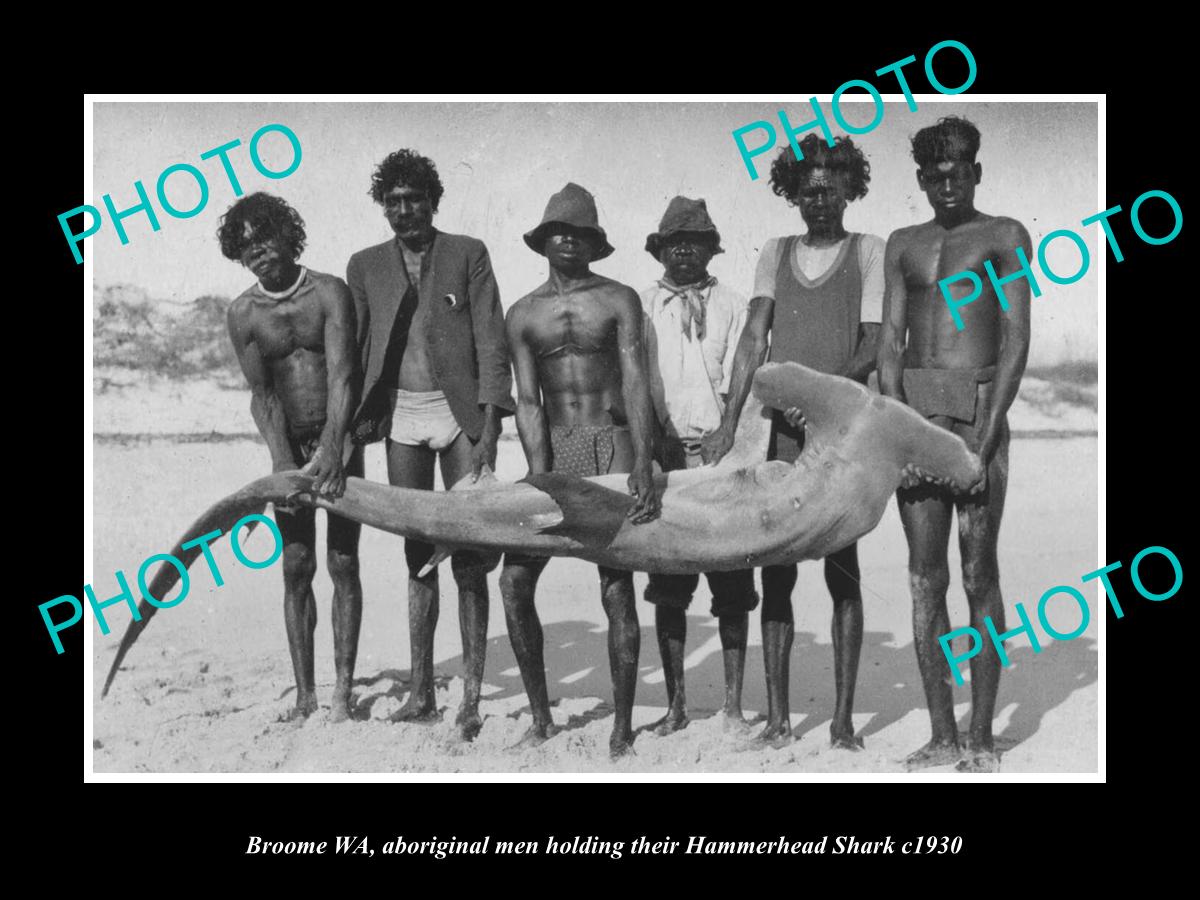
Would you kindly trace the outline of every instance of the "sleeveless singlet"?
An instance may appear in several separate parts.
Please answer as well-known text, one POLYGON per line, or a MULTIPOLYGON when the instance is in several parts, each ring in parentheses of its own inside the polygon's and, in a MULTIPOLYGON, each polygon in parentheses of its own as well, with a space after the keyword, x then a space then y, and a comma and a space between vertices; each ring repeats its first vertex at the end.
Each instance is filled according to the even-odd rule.
POLYGON ((845 240, 838 255, 828 270, 816 279, 811 281, 795 269, 794 260, 798 236, 791 236, 784 241, 777 272, 770 355, 772 362, 797 362, 821 372, 835 374, 842 372, 851 360, 856 344, 861 312, 862 278, 859 256, 861 234, 853 233, 845 240))
MULTIPOLYGON (((794 259, 798 236, 791 236, 783 242, 777 274, 769 360, 773 362, 796 362, 823 373, 838 374, 844 372, 854 353, 861 316, 862 278, 859 256, 861 234, 853 233, 846 239, 832 265, 814 281, 796 270, 794 259)), ((789 426, 777 410, 767 458, 795 462, 803 447, 804 433, 789 426)))

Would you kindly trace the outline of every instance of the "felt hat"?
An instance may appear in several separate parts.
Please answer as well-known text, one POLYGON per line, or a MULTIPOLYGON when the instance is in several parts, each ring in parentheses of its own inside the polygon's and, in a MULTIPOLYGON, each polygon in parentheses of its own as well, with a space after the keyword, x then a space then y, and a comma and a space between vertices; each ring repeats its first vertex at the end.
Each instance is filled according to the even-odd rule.
POLYGON ((656 232, 647 236, 645 248, 657 261, 661 249, 662 241, 672 234, 683 232, 711 234, 714 246, 714 254, 724 252, 720 246, 720 236, 707 211, 705 200, 701 199, 694 200, 681 196, 676 196, 670 202, 656 232))
POLYGON ((564 188, 550 198, 541 223, 523 236, 526 244, 537 253, 544 255, 545 239, 548 228, 554 224, 565 224, 577 229, 591 231, 599 237, 600 248, 594 259, 599 261, 613 253, 614 249, 608 242, 604 229, 600 227, 595 202, 591 192, 570 181, 564 188))

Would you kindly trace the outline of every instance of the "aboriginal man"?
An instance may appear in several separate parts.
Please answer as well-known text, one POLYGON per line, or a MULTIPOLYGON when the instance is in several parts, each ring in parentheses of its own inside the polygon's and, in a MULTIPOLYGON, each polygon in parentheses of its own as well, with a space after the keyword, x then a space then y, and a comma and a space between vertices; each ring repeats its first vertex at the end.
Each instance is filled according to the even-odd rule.
MULTIPOLYGON (((837 137, 832 148, 814 134, 801 141, 802 160, 786 147, 771 166, 771 190, 798 208, 807 232, 766 241, 760 254, 748 318, 735 359, 729 397, 721 427, 706 439, 708 459, 716 461, 728 451, 756 369, 766 357, 775 362, 793 362, 865 383, 874 366, 882 312, 884 240, 874 235, 846 232, 843 222, 848 203, 867 195, 871 166, 850 138, 837 137)), ((863 613, 856 542, 824 558, 824 578, 833 603, 832 632, 835 676, 835 709, 830 729, 832 746, 857 751, 863 740, 853 733, 852 711, 862 639, 863 613)), ((791 597, 799 573, 796 564, 763 567, 762 629, 768 698, 768 722, 759 738, 776 746, 791 741, 789 698, 790 656, 795 628, 791 597)), ((805 443, 802 410, 792 409, 775 413, 768 457, 795 464, 805 443)))
MULTIPOLYGON (((652 411, 644 365, 641 302, 633 289, 590 271, 589 264, 614 252, 600 226, 593 195, 572 182, 551 198, 540 225, 524 235, 526 245, 549 260, 549 280, 518 301, 507 313, 506 329, 516 375, 518 429, 531 475, 555 471, 583 477, 628 472, 629 490, 637 499, 628 514, 634 525, 650 520, 658 514, 661 489, 655 485, 652 472, 652 411)), ((535 587, 546 559, 508 553, 500 581, 510 638, 530 703, 533 725, 518 746, 535 746, 554 734, 545 679, 542 629, 534 604, 535 587)), ((615 758, 632 750, 632 709, 635 695, 640 638, 632 574, 599 566, 601 599, 609 623, 608 644, 615 710, 609 753, 615 758)))
MULTIPOLYGON (((306 269, 298 264, 306 238, 302 217, 281 198, 258 192, 238 200, 222 218, 218 235, 223 256, 241 263, 259 279, 233 302, 228 313, 228 328, 235 352, 252 392, 251 413, 270 451, 273 472, 300 469, 313 476, 314 491, 336 497, 343 493, 346 475, 362 476, 362 453, 356 449, 346 458, 346 433, 355 398, 355 319, 351 294, 342 279, 306 269)), ((316 568, 314 508, 276 509, 276 521, 283 539, 284 615, 298 696, 288 719, 302 719, 316 710, 313 644, 317 615, 312 583, 316 568)), ((347 720, 360 627, 362 599, 358 559, 359 523, 328 514, 327 562, 334 589, 332 606, 336 675, 332 706, 332 721, 347 720)))
MULTIPOLYGON (((694 468, 702 464, 701 440, 720 425, 738 341, 746 319, 746 298, 708 273, 708 262, 721 251, 720 236, 703 200, 677 196, 671 200, 656 232, 647 236, 645 249, 663 265, 663 277, 642 292, 651 394, 660 435, 658 449, 664 471, 694 468)), ((699 575, 650 574, 644 599, 655 606, 655 624, 668 698, 668 713, 655 729, 660 736, 682 729, 689 723, 685 691, 684 660, 687 626, 686 613, 699 582, 699 575)), ((706 573, 722 649, 725 694, 723 728, 736 731, 747 730, 741 703, 749 614, 758 604, 752 568, 734 571, 706 573)))
POLYGON ((984 214, 973 206, 981 175, 979 130, 965 119, 949 116, 918 132, 911 141, 918 182, 934 211, 933 220, 894 231, 888 242, 886 256, 887 287, 878 364, 882 392, 902 400, 936 424, 962 437, 984 463, 984 474, 965 496, 953 496, 944 488, 910 472, 897 497, 909 549, 909 575, 912 594, 914 643, 932 725, 932 741, 906 759, 910 769, 956 762, 959 772, 997 771, 992 728, 1001 664, 990 640, 971 661, 972 717, 965 755, 960 749, 948 666, 937 639, 950 630, 946 601, 949 578, 947 551, 952 512, 956 507, 964 586, 973 627, 985 634, 984 618, 990 616, 998 632, 1006 630, 997 561, 997 541, 1007 486, 1009 431, 1006 413, 1017 395, 1026 362, 1030 338, 1029 284, 1020 273, 1017 248, 1028 258, 1032 248, 1027 230, 1015 219, 984 214), (973 284, 982 286, 974 300, 958 307, 961 323, 956 323, 938 282, 964 272, 975 273, 974 282, 964 278, 947 283, 954 301, 968 297, 973 284), (990 263, 1002 284, 1005 310, 984 265, 990 263))
MULTIPOLYGON (((355 417, 354 437, 361 444, 385 439, 389 483, 406 488, 432 490, 437 462, 447 489, 469 475, 476 479, 486 465, 494 469, 502 416, 512 412, 511 377, 498 289, 486 245, 472 237, 441 232, 432 223, 444 190, 434 162, 407 148, 389 154, 373 173, 370 195, 382 208, 395 237, 351 256, 346 278, 354 298, 364 379, 361 405, 355 417)), ((391 721, 431 722, 437 719, 434 682, 434 634, 439 612, 439 581, 433 545, 409 538, 405 541, 412 679, 409 697, 391 721)), ((483 726, 478 707, 485 660, 488 613, 487 573, 499 563, 499 555, 460 549, 451 556, 451 569, 457 586, 465 688, 455 722, 462 740, 472 740, 483 726)))

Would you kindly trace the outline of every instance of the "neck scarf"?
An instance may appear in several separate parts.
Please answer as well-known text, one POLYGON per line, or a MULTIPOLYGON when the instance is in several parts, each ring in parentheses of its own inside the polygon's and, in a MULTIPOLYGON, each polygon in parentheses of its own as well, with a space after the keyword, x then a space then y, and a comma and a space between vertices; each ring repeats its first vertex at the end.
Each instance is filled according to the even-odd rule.
POLYGON ((664 305, 676 297, 680 298, 681 321, 682 333, 689 342, 694 339, 703 341, 705 334, 705 324, 706 302, 708 293, 717 281, 716 276, 710 276, 706 279, 690 285, 678 286, 664 279, 658 280, 658 285, 669 292, 670 296, 664 301, 664 305))

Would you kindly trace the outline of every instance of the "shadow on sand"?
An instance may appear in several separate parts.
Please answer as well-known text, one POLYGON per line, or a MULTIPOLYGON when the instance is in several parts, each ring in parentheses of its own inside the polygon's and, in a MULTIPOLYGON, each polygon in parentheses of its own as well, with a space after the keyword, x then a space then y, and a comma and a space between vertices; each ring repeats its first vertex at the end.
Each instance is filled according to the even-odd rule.
MULTIPOLYGON (((1018 704, 997 738, 1005 752, 1036 733, 1045 714, 1097 679, 1095 640, 1083 638, 1068 642, 1047 642, 1037 655, 1027 646, 1009 647, 1010 666, 1004 669, 996 710, 1000 713, 1013 703, 1018 704)), ((606 627, 578 620, 544 625, 545 660, 551 704, 562 698, 601 698, 604 703, 584 715, 571 717, 569 729, 612 713, 606 627)), ((866 740, 915 710, 926 709, 912 645, 895 646, 894 634, 868 630, 864 636, 854 708, 855 714, 873 714, 860 732, 866 740)), ((790 695, 794 731, 797 738, 831 721, 834 707, 833 645, 814 642, 814 633, 797 631, 792 649, 790 695)), ((690 616, 685 674, 689 706, 695 719, 720 709, 723 701, 724 674, 716 620, 704 615, 690 616)), ((524 689, 507 636, 489 639, 484 683, 499 689, 484 693, 485 701, 524 695, 524 689)), ((653 625, 642 624, 637 704, 667 707, 666 692, 661 677, 659 654, 653 625)), ((368 718, 370 703, 383 694, 401 700, 408 690, 409 671, 386 669, 354 681, 360 697, 355 719, 368 718), (387 690, 369 690, 383 678, 394 682, 387 690)), ((761 645, 748 647, 743 702, 744 708, 764 713, 767 706, 761 645)), ((459 655, 436 664, 436 686, 441 689, 462 672, 462 659, 459 655)), ((955 689, 955 704, 970 701, 970 683, 955 689)), ((969 724, 969 711, 959 724, 964 732, 969 724)))

